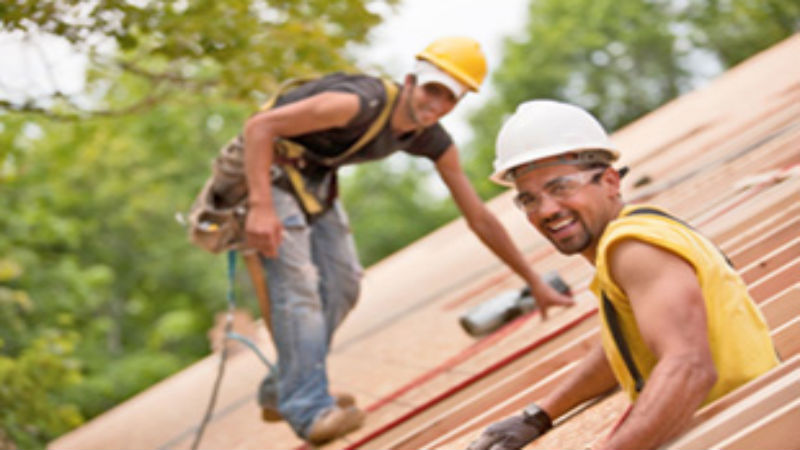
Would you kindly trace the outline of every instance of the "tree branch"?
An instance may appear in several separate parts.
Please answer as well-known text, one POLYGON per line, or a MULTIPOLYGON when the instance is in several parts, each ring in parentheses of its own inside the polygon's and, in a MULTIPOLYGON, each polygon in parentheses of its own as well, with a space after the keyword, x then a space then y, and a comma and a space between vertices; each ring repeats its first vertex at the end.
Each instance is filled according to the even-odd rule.
MULTIPOLYGON (((6 100, 0 100, 0 111, 5 111, 15 113, 25 113, 38 114, 54 120, 67 122, 76 121, 92 117, 118 117, 143 111, 150 108, 164 100, 163 95, 150 95, 131 105, 117 109, 87 110, 83 110, 72 103, 68 101, 69 105, 76 110, 76 112, 66 113, 59 113, 43 107, 37 106, 35 102, 30 100, 22 104, 16 104, 6 100)), ((61 95, 54 95, 57 97, 61 95)))

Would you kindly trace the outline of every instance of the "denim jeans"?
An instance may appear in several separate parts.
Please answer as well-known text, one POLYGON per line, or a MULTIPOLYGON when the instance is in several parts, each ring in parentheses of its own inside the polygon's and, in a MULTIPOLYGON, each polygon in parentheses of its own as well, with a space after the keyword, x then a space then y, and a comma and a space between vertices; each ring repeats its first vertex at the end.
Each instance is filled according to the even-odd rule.
POLYGON ((284 228, 278 257, 273 259, 262 258, 270 295, 273 337, 278 353, 278 409, 299 436, 305 437, 311 424, 318 415, 332 406, 334 401, 328 390, 326 359, 333 334, 355 304, 358 297, 363 270, 359 262, 345 212, 337 200, 332 208, 309 224, 300 206, 291 194, 273 186, 273 202, 284 228))

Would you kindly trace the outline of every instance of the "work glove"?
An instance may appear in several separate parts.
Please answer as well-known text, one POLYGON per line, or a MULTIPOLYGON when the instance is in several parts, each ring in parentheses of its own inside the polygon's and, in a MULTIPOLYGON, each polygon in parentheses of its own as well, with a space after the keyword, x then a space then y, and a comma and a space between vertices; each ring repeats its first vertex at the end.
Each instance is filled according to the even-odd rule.
POLYGON ((509 417, 491 425, 474 441, 469 445, 468 450, 518 450, 546 432, 552 427, 551 421, 547 415, 536 406, 532 404, 533 414, 525 413, 509 417))

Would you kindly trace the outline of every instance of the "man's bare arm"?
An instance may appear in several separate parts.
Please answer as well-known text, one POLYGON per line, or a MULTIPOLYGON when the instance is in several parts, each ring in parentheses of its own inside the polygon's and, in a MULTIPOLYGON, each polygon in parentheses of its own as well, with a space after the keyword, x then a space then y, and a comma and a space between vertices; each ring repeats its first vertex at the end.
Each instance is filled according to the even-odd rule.
POLYGON ((334 92, 320 94, 286 105, 259 113, 251 117, 245 124, 244 133, 245 147, 244 151, 245 167, 249 193, 248 199, 250 210, 247 218, 246 229, 248 243, 268 257, 276 256, 281 237, 282 227, 275 213, 272 199, 270 169, 274 156, 274 140, 280 137, 290 137, 345 125, 357 114, 359 102, 358 97, 353 94, 334 92))
POLYGON ((574 303, 570 297, 561 294, 546 283, 533 271, 513 242, 501 223, 486 207, 475 191, 462 169, 458 157, 458 152, 454 144, 450 146, 446 151, 436 162, 436 168, 466 220, 469 227, 490 250, 529 284, 533 295, 539 305, 542 317, 546 319, 548 307, 553 306, 572 306, 574 303))
POLYGON ((581 361, 577 367, 548 395, 536 403, 553 419, 559 417, 573 408, 583 403, 609 391, 618 385, 617 381, 609 365, 602 346, 598 343, 581 361))
POLYGON ((684 430, 698 407, 706 397, 716 381, 716 373, 708 342, 705 304, 695 271, 689 263, 675 254, 639 241, 627 240, 615 245, 609 256, 611 274, 630 300, 639 329, 646 343, 658 361, 630 414, 613 435, 600 447, 612 449, 655 448, 684 430))

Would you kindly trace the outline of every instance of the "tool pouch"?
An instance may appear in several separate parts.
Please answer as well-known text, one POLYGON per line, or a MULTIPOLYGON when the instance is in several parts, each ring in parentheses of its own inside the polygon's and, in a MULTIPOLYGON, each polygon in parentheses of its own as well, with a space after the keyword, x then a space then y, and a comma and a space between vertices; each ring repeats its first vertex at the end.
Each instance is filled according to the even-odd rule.
POLYGON ((238 249, 244 242, 244 229, 247 210, 247 188, 243 160, 243 139, 238 135, 222 148, 212 164, 212 175, 206 182, 190 208, 188 216, 188 229, 189 239, 193 244, 210 252, 217 253, 231 249, 238 249))
MULTIPOLYGON (((192 206, 188 215, 189 240, 195 245, 213 253, 243 248, 245 243, 245 224, 247 213, 248 190, 244 166, 244 139, 239 135, 222 148, 213 163, 212 176, 207 180, 192 206)), ((305 212, 309 223, 332 206, 337 194, 335 169, 318 164, 309 163, 302 157, 304 148, 288 140, 279 140, 275 142, 275 164, 270 171, 273 186, 293 193, 305 212)))

